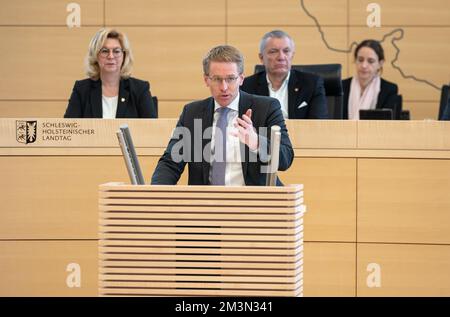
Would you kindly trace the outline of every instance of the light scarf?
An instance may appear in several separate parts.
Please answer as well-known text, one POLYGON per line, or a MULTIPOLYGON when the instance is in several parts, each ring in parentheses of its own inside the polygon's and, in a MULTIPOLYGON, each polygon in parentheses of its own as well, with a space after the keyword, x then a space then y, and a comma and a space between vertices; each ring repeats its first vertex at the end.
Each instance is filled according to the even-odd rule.
POLYGON ((359 110, 364 109, 375 109, 378 97, 380 90, 381 80, 379 75, 375 76, 365 89, 361 95, 361 86, 358 78, 356 74, 351 81, 348 108, 348 118, 351 120, 359 120, 359 110))

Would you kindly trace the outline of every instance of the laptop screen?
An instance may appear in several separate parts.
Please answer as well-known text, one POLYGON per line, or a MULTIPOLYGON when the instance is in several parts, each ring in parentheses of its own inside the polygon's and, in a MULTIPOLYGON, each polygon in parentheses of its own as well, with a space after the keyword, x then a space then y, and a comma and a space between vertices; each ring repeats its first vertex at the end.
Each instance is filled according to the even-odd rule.
POLYGON ((384 108, 384 109, 361 110, 360 111, 360 120, 393 120, 393 114, 392 109, 388 109, 384 108))

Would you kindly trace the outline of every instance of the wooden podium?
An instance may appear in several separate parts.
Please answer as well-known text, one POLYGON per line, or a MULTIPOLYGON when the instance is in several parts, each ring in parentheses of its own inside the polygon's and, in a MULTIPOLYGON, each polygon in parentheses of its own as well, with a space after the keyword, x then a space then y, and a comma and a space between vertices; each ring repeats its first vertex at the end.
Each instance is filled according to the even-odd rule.
POLYGON ((136 186, 119 183, 109 183, 99 186, 99 296, 106 296, 250 296, 303 296, 303 214, 305 210, 303 203, 303 184, 282 187, 164 186, 136 186))

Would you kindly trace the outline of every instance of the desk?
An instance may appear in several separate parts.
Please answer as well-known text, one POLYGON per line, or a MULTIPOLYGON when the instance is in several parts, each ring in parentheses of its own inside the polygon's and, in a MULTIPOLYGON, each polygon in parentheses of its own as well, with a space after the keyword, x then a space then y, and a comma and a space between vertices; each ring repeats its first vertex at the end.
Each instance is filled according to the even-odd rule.
MULTIPOLYGON (((307 211, 304 217, 304 296, 367 296, 450 295, 450 276, 446 273, 450 268, 450 151, 450 123, 434 121, 368 121, 292 120, 287 123, 295 154, 294 166, 279 175, 285 184, 303 184, 307 211), (369 287, 368 278, 375 272, 369 271, 373 262, 380 267, 381 287, 369 287)), ((146 180, 150 180, 152 172, 165 148, 176 122, 172 119, 127 120, 62 119, 0 119, 0 183, 2 188, 0 222, 0 295, 97 296, 98 185, 112 181, 129 182, 115 133, 120 124, 128 122, 146 180), (36 120, 36 139, 26 144, 18 141, 27 120, 32 126, 36 120), (76 272, 73 263, 79 264, 81 271, 81 287, 69 281, 76 272)), ((185 172, 179 184, 186 184, 188 178, 185 172)))

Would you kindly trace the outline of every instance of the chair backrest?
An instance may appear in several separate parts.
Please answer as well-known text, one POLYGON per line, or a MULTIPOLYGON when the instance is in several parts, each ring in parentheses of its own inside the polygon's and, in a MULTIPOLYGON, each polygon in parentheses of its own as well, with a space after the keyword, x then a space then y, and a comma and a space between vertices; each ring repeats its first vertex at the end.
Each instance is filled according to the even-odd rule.
POLYGON ((396 95, 392 97, 392 98, 389 102, 393 104, 389 106, 391 106, 393 110, 393 119, 396 120, 401 120, 402 106, 402 95, 396 95))
POLYGON ((156 113, 156 118, 158 118, 158 98, 156 96, 152 96, 152 101, 154 105, 156 113))
POLYGON ((441 91, 440 103, 438 116, 438 120, 442 120, 444 119, 443 116, 445 111, 447 107, 450 107, 449 90, 450 85, 443 85, 441 91))
MULTIPOLYGON (((324 85, 326 96, 328 108, 328 114, 330 119, 343 119, 343 93, 341 77, 341 71, 342 67, 341 64, 313 64, 311 65, 292 65, 293 69, 314 74, 320 76, 324 81, 324 85)), ((264 65, 255 65, 255 73, 260 72, 265 70, 264 65)))

